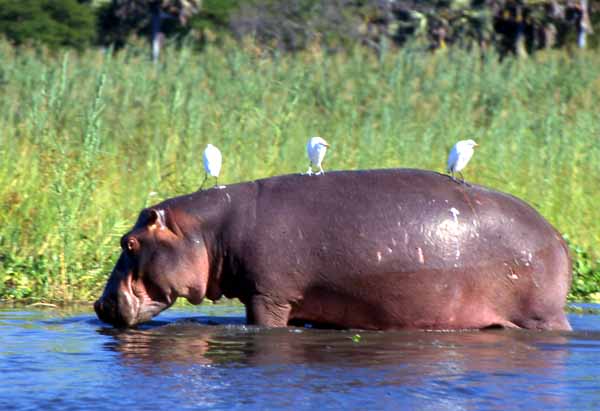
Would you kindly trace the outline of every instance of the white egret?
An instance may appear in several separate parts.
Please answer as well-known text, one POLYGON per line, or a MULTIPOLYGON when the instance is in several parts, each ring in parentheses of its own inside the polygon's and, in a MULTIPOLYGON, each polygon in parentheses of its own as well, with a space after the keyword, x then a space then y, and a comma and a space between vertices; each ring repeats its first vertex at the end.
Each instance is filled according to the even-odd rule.
POLYGON ((450 151, 447 164, 447 172, 451 173, 451 178, 456 181, 454 174, 459 173, 464 184, 464 178, 461 172, 467 165, 474 153, 474 147, 479 146, 474 140, 470 139, 468 140, 462 140, 457 142, 450 151))
POLYGON ((312 166, 318 167, 319 171, 314 174, 317 175, 324 174, 324 171, 322 167, 322 162, 325 156, 327 150, 330 146, 323 138, 319 137, 311 137, 307 144, 307 152, 309 159, 309 167, 307 171, 307 175, 313 175, 312 166))
POLYGON ((219 186, 218 185, 218 179, 220 172, 222 164, 222 156, 220 150, 216 147, 208 143, 203 153, 203 162, 206 175, 204 179, 200 188, 201 189, 209 175, 215 178, 215 187, 219 186))

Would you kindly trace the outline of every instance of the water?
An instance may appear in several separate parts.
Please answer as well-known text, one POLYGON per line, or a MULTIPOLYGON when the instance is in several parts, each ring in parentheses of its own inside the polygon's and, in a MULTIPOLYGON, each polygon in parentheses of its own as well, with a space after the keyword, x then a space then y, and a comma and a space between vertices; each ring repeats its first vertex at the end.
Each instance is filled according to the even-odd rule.
MULTIPOLYGON (((599 313, 569 314, 575 331, 571 333, 551 333, 498 330, 479 332, 385 332, 339 331, 291 328, 283 329, 264 329, 244 326, 243 311, 239 306, 208 306, 197 308, 168 310, 155 321, 136 330, 117 331, 100 323, 91 311, 66 311, 5 308, 0 310, 0 410, 161 410, 166 409, 189 410, 280 410, 376 409, 467 410, 496 409, 590 410, 600 408, 600 317, 599 313)), ((587 305, 592 311, 600 309, 598 305, 587 305)))

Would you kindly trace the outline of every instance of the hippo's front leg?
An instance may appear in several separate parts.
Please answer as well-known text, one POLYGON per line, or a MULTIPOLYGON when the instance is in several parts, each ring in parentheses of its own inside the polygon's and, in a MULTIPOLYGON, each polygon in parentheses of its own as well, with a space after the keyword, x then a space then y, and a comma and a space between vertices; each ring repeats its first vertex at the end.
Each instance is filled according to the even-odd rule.
POLYGON ((268 327, 283 327, 287 326, 291 309, 291 305, 288 303, 281 303, 275 301, 269 297, 262 295, 254 295, 246 306, 247 323, 250 324, 268 327))

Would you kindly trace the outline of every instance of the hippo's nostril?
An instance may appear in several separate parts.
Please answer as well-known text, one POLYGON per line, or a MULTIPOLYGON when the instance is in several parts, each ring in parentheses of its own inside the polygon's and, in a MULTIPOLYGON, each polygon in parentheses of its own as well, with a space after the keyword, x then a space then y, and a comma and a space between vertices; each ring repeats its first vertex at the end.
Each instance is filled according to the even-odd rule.
POLYGON ((111 324, 115 323, 116 319, 116 308, 112 301, 104 298, 99 298, 94 304, 94 308, 97 315, 100 320, 107 323, 111 324))

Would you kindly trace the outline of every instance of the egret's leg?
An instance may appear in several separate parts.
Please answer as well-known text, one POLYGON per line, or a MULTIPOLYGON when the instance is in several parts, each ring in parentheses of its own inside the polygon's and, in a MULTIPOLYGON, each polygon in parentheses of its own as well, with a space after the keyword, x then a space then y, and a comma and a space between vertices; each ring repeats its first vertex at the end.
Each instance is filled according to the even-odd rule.
POLYGON ((454 171, 451 169, 450 169, 447 171, 451 174, 449 176, 453 181, 458 183, 458 182, 455 177, 454 175, 454 171))
POLYGON ((313 174, 312 169, 312 165, 310 162, 309 165, 307 172, 305 173, 310 176, 313 174))
POLYGON ((465 181, 464 177, 462 173, 463 172, 459 172, 461 179, 461 183, 467 186, 467 187, 471 187, 471 185, 465 181))
POLYGON ((321 165, 319 165, 319 172, 316 173, 316 175, 320 175, 324 174, 324 171, 321 165))
POLYGON ((199 191, 201 191, 208 177, 208 174, 206 173, 205 172, 205 176, 198 190, 199 191))
POLYGON ((218 187, 218 177, 219 176, 215 177, 215 183, 214 187, 218 187))

